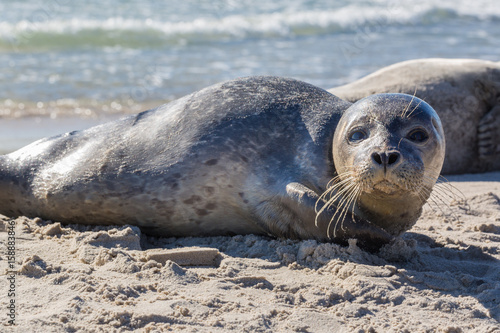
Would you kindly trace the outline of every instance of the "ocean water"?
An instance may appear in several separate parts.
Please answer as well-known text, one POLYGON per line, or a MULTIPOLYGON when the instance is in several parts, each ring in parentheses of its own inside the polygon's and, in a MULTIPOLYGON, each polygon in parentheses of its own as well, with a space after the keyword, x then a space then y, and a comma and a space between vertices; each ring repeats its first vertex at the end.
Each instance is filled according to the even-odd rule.
POLYGON ((66 126, 82 127, 127 113, 136 112, 182 96, 217 82, 247 75, 277 75, 298 78, 325 88, 347 83, 387 65, 404 60, 429 57, 470 58, 500 60, 500 2, 495 0, 386 1, 378 0, 329 1, 325 0, 206 0, 161 1, 103 0, 72 1, 66 0, 2 0, 0 6, 0 152, 8 151, 38 136, 66 130, 66 126), (37 126, 41 131, 30 131, 31 126, 37 126))

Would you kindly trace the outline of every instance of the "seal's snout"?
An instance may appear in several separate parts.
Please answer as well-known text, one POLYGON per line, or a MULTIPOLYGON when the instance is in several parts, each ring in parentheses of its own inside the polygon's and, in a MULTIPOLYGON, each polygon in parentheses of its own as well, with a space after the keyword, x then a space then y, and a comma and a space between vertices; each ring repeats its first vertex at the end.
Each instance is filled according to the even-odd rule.
POLYGON ((383 192, 386 194, 393 194, 401 191, 401 187, 397 185, 401 182, 400 167, 403 161, 403 156, 398 150, 386 150, 384 151, 376 151, 371 154, 371 162, 369 168, 370 172, 366 176, 372 186, 367 187, 367 192, 371 192, 375 190, 383 192))
POLYGON ((382 167, 385 169, 398 165, 401 159, 401 155, 399 152, 395 151, 390 151, 392 152, 380 152, 382 153, 376 152, 372 153, 371 157, 375 165, 382 167))

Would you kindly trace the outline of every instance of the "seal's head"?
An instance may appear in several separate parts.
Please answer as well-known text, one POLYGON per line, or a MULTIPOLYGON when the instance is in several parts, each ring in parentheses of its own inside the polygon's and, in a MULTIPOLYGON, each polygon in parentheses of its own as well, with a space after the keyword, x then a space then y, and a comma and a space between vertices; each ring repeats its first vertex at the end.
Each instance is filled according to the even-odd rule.
POLYGON ((421 214, 422 207, 428 198, 437 179, 444 161, 445 143, 443 128, 436 112, 424 101, 406 94, 376 94, 358 101, 345 111, 336 129, 333 141, 333 158, 338 177, 335 193, 343 192, 342 197, 351 197, 354 213, 372 222, 394 235, 398 235, 411 227, 421 214))

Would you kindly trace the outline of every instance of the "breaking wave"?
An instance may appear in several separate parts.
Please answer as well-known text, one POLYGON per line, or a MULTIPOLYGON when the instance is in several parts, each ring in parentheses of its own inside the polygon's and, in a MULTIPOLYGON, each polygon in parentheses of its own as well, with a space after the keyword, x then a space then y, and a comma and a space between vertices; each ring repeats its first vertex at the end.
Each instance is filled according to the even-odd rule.
POLYGON ((129 19, 121 17, 115 17, 103 19, 89 19, 75 18, 66 20, 58 19, 38 21, 22 20, 14 23, 0 22, 0 50, 14 47, 22 50, 53 49, 66 49, 120 46, 130 48, 153 47, 162 47, 166 45, 223 42, 246 39, 259 38, 294 37, 354 32, 361 27, 375 25, 382 26, 429 25, 448 20, 500 20, 500 14, 491 11, 469 10, 464 2, 461 7, 452 5, 414 4, 412 8, 401 5, 371 7, 356 5, 348 5, 335 10, 320 10, 293 12, 288 11, 273 13, 249 15, 233 15, 217 18, 200 18, 189 21, 163 22, 157 19, 129 19))

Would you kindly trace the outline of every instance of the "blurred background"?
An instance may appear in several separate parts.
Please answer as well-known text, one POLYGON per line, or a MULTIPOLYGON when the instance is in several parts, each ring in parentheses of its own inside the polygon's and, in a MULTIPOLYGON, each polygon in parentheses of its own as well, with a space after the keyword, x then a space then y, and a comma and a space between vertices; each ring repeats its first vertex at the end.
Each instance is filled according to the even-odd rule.
POLYGON ((38 138, 85 127, 150 108, 221 81, 248 75, 277 75, 297 78, 325 88, 329 88, 350 82, 385 66, 404 60, 429 57, 500 59, 500 0, 468 0, 400 0, 396 1, 376 0, 250 0, 164 0, 93 0, 81 1, 59 0, 2 0, 0 6, 0 154, 12 151, 38 138))

